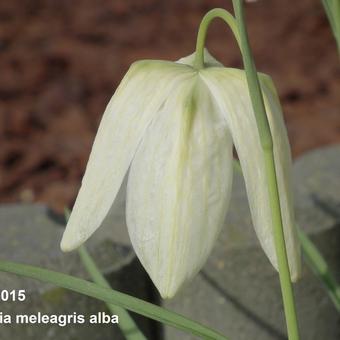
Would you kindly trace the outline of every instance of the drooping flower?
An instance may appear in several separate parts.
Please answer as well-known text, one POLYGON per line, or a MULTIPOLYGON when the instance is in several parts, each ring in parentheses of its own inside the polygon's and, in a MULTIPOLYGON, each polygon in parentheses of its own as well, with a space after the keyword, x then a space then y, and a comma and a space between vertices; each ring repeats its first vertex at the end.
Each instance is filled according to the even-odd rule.
MULTIPOLYGON (((112 205, 126 173, 128 173, 126 216, 130 238, 137 256, 164 298, 171 298, 184 283, 192 279, 201 268, 209 255, 224 222, 230 198, 232 181, 233 144, 237 151, 245 181, 253 223, 260 243, 272 264, 277 269, 277 260, 275 251, 268 191, 265 174, 264 156, 250 99, 244 71, 224 67, 205 50, 205 68, 198 70, 193 67, 194 55, 183 58, 176 62, 146 60, 137 62, 132 65, 106 108, 95 139, 79 193, 62 239, 61 248, 65 251, 71 251, 87 240, 101 224, 112 205)), ((279 102, 270 77, 260 74, 260 80, 274 145, 274 152, 285 238, 292 281, 296 281, 300 271, 300 252, 295 229, 291 193, 290 173, 291 163, 290 148, 279 102)))

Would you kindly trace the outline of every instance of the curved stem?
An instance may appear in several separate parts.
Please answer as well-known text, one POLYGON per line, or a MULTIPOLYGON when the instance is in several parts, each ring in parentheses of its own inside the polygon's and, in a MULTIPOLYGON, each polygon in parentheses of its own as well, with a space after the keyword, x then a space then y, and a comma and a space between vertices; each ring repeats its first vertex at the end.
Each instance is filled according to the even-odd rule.
POLYGON ((206 38, 208 28, 213 19, 218 18, 222 19, 226 23, 228 24, 232 31, 240 47, 240 40, 238 32, 237 25, 235 18, 227 11, 221 8, 215 8, 206 13, 201 22, 199 28, 197 36, 196 48, 196 52, 195 57, 194 66, 196 69, 200 69, 204 68, 204 49, 206 38))
POLYGON ((262 149, 272 149, 273 145, 271 133, 265 109, 263 98, 255 65, 251 50, 247 31, 243 11, 243 0, 233 0, 233 3, 237 25, 240 36, 240 47, 245 70, 250 94, 251 101, 253 106, 260 138, 262 149))
POLYGON ((269 123, 267 117, 257 73, 251 51, 244 17, 242 0, 233 0, 233 4, 241 40, 241 50, 251 99, 257 123, 265 158, 265 165, 272 218, 274 239, 278 264, 280 281, 289 340, 299 340, 299 334, 295 303, 289 268, 284 236, 282 218, 275 163, 272 138, 269 123))
POLYGON ((264 107, 263 99, 260 90, 259 82, 257 77, 249 77, 249 72, 246 70, 252 70, 252 73, 256 72, 255 66, 253 60, 249 46, 248 36, 245 31, 245 26, 237 24, 240 18, 235 18, 226 10, 221 8, 217 8, 209 11, 203 18, 199 28, 197 37, 195 58, 194 62, 194 66, 197 70, 204 68, 204 49, 208 27, 214 18, 219 18, 229 25, 237 42, 243 57, 247 78, 249 84, 251 100, 255 109, 255 114, 261 142, 262 148, 272 148, 272 139, 267 118, 264 107), (257 96, 255 92, 260 93, 261 95, 257 96))
POLYGON ((243 11, 243 0, 232 0, 236 19, 227 11, 223 9, 214 9, 207 13, 202 20, 198 33, 194 66, 198 70, 204 67, 204 47, 208 27, 212 20, 217 17, 222 19, 230 26, 239 45, 243 59, 250 96, 253 107, 259 133, 261 145, 264 152, 265 160, 265 165, 272 216, 274 240, 278 262, 280 281, 285 313, 289 340, 299 340, 299 335, 295 304, 286 249, 283 228, 280 202, 273 149, 273 142, 272 137, 257 73, 250 47, 243 11))

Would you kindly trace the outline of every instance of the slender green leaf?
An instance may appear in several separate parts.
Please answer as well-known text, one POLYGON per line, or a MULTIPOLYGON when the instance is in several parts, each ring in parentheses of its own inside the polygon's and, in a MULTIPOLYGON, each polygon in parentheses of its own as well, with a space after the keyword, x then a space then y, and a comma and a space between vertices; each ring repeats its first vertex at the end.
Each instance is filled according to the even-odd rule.
MULTIPOLYGON (((126 310, 118 306, 112 304, 106 303, 107 306, 111 313, 119 316, 119 327, 122 332, 127 340, 146 340, 145 337, 129 314, 126 310)), ((84 266, 90 275, 93 281, 102 287, 111 288, 110 284, 107 281, 98 268, 96 264, 88 252, 85 246, 81 246, 78 250, 81 260, 84 266)), ((64 215, 67 222, 70 215, 70 210, 66 207, 64 210, 64 215)))
POLYGON ((322 3, 327 16, 330 23, 331 28, 337 43, 338 51, 340 54, 340 0, 322 0, 322 3))
POLYGON ((304 232, 298 227, 299 240, 300 238, 305 259, 314 273, 320 280, 323 284, 329 296, 338 312, 340 312, 340 288, 330 270, 328 265, 317 248, 304 232))
POLYGON ((11 273, 49 283, 74 291, 123 308, 132 311, 163 323, 206 339, 226 340, 227 338, 216 331, 176 313, 131 296, 96 284, 85 280, 61 273, 37 267, 9 261, 4 261, 0 260, 0 271, 11 273))
MULTIPOLYGON (((118 325, 127 340, 146 340, 146 338, 140 330, 134 321, 126 310, 118 306, 106 302, 108 308, 113 315, 118 315, 119 321, 118 325)), ((81 246, 79 249, 79 254, 81 258, 82 262, 90 275, 93 281, 102 287, 111 288, 110 284, 107 281, 101 273, 96 264, 88 252, 85 246, 81 246)))

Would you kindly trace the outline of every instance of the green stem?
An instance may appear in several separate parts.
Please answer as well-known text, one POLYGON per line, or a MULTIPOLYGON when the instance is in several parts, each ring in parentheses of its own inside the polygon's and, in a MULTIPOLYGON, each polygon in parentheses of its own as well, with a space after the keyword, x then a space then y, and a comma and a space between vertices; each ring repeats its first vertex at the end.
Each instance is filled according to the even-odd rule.
POLYGON ((196 52, 195 57, 194 66, 196 69, 200 69, 204 68, 204 49, 208 27, 213 19, 218 18, 222 19, 226 23, 228 24, 232 31, 239 45, 240 45, 240 41, 238 32, 237 25, 235 18, 227 11, 223 9, 219 8, 215 8, 206 13, 201 22, 200 25, 197 36, 196 48, 196 52))
POLYGON ((250 47, 246 25, 244 17, 242 0, 233 0, 233 4, 236 21, 236 28, 234 19, 229 12, 222 9, 216 9, 211 11, 203 18, 198 35, 196 49, 196 56, 194 66, 198 69, 204 67, 203 55, 203 51, 206 34, 209 24, 215 17, 221 18, 227 22, 231 28, 240 46, 241 51, 248 84, 249 92, 254 111, 262 148, 264 152, 266 173, 267 179, 273 225, 273 230, 276 253, 278 262, 280 282, 285 313, 289 340, 299 340, 299 333, 295 305, 294 297, 289 268, 283 229, 280 202, 275 165, 273 149, 273 141, 268 121, 258 77, 250 47))
POLYGON ((265 150, 265 161, 269 193, 272 216, 274 239, 278 264, 280 281, 285 313, 288 336, 289 340, 299 340, 299 334, 295 303, 289 268, 287 255, 284 236, 278 189, 275 166, 274 156, 272 150, 265 150))
POLYGON ((134 297, 96 284, 85 280, 61 273, 33 266, 7 261, 0 260, 0 271, 11 273, 59 286, 97 299, 120 307, 145 316, 168 325, 175 327, 181 330, 189 332, 204 339, 221 340, 227 340, 227 338, 214 330, 201 324, 176 313, 134 297))
POLYGON ((236 20, 236 25, 235 19, 230 13, 222 9, 216 9, 209 12, 203 19, 199 29, 196 48, 196 55, 194 65, 197 69, 204 67, 204 49, 206 34, 209 24, 215 17, 222 18, 231 28, 240 47, 244 64, 250 96, 253 107, 259 133, 261 145, 264 151, 265 165, 272 218, 274 239, 279 270, 279 275, 288 332, 289 340, 299 340, 299 335, 295 304, 288 262, 283 229, 280 203, 275 165, 273 150, 273 143, 270 128, 265 109, 264 103, 257 73, 250 47, 243 11, 243 0, 233 0, 233 4, 236 20))
MULTIPOLYGON (((119 321, 118 325, 127 340, 146 340, 146 338, 140 330, 128 312, 124 309, 118 306, 111 304, 107 303, 107 306, 111 313, 119 316, 119 321)), ((88 252, 85 246, 81 246, 78 250, 79 254, 84 265, 86 269, 95 283, 103 287, 111 288, 110 284, 106 280, 98 268, 96 264, 88 252)))
POLYGON ((259 133, 260 137, 261 145, 264 150, 273 150, 273 145, 271 133, 265 109, 263 98, 255 65, 250 46, 243 10, 243 0, 233 0, 235 15, 241 40, 241 51, 251 100, 253 107, 259 133))
POLYGON ((250 96, 254 111, 265 159, 265 165, 273 226, 274 240, 279 270, 279 275, 288 335, 289 340, 297 340, 300 338, 296 313, 295 303, 289 268, 282 221, 280 201, 275 165, 273 146, 273 142, 264 104, 261 90, 253 57, 251 52, 243 9, 243 0, 233 0, 233 5, 236 19, 241 39, 241 46, 242 56, 248 84, 250 96))
POLYGON ((217 8, 210 11, 202 18, 197 37, 195 58, 194 62, 194 66, 196 69, 200 69, 204 67, 204 47, 208 28, 213 19, 220 18, 228 24, 232 31, 236 39, 243 56, 251 97, 254 107, 256 107, 255 114, 260 136, 261 144, 263 148, 272 148, 272 139, 267 118, 265 113, 262 95, 258 96, 255 93, 261 93, 258 78, 249 76, 247 69, 255 73, 255 67, 250 49, 245 46, 245 45, 249 46, 248 37, 245 31, 245 27, 239 24, 229 12, 221 8, 217 8))
POLYGON ((198 32, 194 65, 195 69, 200 69, 204 67, 204 48, 206 35, 208 27, 211 22, 215 17, 222 18, 231 28, 240 47, 244 64, 250 96, 253 107, 259 133, 261 145, 264 152, 265 161, 265 165, 272 218, 274 239, 279 270, 279 274, 288 334, 290 340, 299 340, 299 335, 295 304, 290 274, 284 236, 279 195, 273 150, 273 143, 270 128, 265 109, 264 103, 257 73, 250 47, 243 11, 243 0, 233 0, 233 4, 236 20, 228 11, 221 9, 215 9, 207 13, 203 19, 198 32))
POLYGON ((253 58, 250 47, 244 16, 242 0, 233 0, 233 5, 236 19, 241 40, 241 51, 247 79, 250 96, 254 111, 261 140, 261 144, 264 152, 266 173, 272 218, 274 239, 278 264, 280 282, 286 320, 288 336, 289 340, 299 340, 299 334, 295 303, 288 262, 284 236, 279 195, 273 149, 273 142, 264 104, 261 90, 253 58))

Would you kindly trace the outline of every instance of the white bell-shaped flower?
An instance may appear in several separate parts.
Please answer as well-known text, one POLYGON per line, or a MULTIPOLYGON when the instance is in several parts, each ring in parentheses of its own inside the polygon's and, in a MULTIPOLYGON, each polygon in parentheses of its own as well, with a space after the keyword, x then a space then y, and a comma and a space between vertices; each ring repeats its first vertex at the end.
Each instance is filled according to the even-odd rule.
MULTIPOLYGON (((164 299, 172 297, 184 283, 190 280, 202 267, 209 255, 224 222, 230 198, 232 181, 233 144, 237 151, 244 176, 253 222, 259 241, 272 264, 277 270, 277 261, 274 243, 272 221, 263 152, 255 118, 250 99, 244 71, 224 67, 205 51, 205 68, 198 70, 193 67, 194 55, 173 62, 148 60, 136 62, 132 65, 106 108, 96 136, 81 187, 63 237, 60 247, 65 251, 71 251, 87 240, 101 224, 113 203, 126 173, 128 172, 126 215, 129 234, 136 254, 164 299)), ((280 106, 273 84, 268 76, 259 75, 274 146, 274 152, 285 238, 292 281, 296 281, 300 271, 300 251, 295 228, 292 204, 290 172, 291 168, 290 148, 280 106)))

